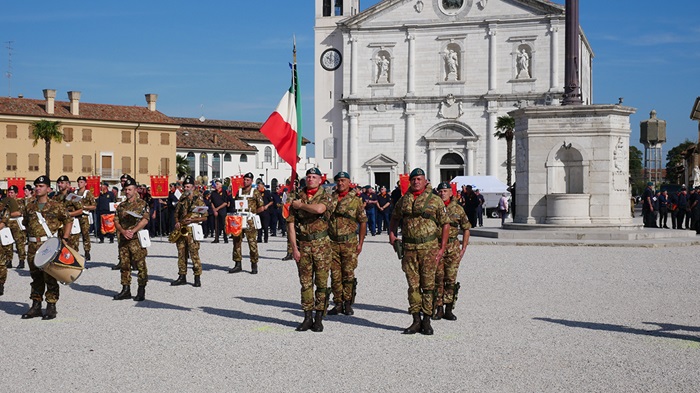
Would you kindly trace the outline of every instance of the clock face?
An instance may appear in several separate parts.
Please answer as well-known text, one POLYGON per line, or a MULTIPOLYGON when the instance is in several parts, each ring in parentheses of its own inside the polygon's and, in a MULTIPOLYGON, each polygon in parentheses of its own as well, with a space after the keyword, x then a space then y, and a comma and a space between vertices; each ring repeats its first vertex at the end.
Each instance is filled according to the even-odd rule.
POLYGON ((321 65, 324 69, 329 71, 333 71, 339 68, 342 62, 342 57, 339 51, 333 48, 331 48, 324 51, 321 56, 320 61, 321 65))

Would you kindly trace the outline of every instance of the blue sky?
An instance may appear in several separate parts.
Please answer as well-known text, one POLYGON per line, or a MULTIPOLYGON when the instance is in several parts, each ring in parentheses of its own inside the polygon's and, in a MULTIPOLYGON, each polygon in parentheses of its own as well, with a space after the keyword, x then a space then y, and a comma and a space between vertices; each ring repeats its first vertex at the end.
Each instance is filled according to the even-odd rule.
MULTIPOLYGON (((7 41, 13 41, 11 87, 5 77, 0 82, 0 96, 23 94, 26 98, 42 98, 41 89, 56 88, 60 100, 67 100, 67 90, 81 91, 83 102, 145 106, 144 93, 159 94, 158 109, 166 115, 263 122, 274 109, 290 82, 289 64, 291 60, 292 36, 296 34, 300 75, 304 105, 304 127, 310 131, 313 126, 313 42, 314 4, 312 0, 228 1, 141 1, 125 0, 114 2, 76 0, 67 2, 21 1, 3 2, 0 18, 0 69, 4 77, 8 69, 7 41)), ((700 93, 700 26, 696 21, 700 11, 700 1, 667 2, 647 0, 585 1, 581 2, 581 24, 594 50, 594 103, 616 103, 619 96, 624 98, 624 104, 638 109, 632 119, 632 143, 639 147, 639 122, 647 118, 652 108, 658 112, 658 117, 667 121, 668 140, 664 152, 686 139, 696 140, 698 125, 688 118, 693 102, 700 93)), ((378 0, 361 1, 361 9, 377 4, 378 0)))

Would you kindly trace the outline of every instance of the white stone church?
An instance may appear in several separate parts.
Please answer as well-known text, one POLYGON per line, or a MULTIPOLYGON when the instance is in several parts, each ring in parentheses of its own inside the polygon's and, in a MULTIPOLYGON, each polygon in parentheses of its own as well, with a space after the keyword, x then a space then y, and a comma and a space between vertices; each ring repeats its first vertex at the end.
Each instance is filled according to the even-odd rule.
MULTIPOLYGON (((565 6, 544 0, 384 0, 360 13, 358 0, 316 0, 315 45, 315 122, 316 158, 321 171, 332 175, 341 170, 348 171, 357 183, 393 186, 400 175, 416 167, 423 167, 433 184, 461 175, 494 175, 506 182, 506 142, 493 137, 497 118, 519 107, 538 105, 558 105, 564 86, 565 6)), ((583 33, 579 31, 581 45, 580 82, 584 104, 590 104, 592 95, 591 76, 593 53, 583 33)))

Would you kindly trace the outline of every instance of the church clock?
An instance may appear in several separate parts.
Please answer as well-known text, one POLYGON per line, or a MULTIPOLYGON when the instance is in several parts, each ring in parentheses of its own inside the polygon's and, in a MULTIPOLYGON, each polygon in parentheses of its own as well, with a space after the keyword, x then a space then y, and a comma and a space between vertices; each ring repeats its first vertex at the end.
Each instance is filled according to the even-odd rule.
POLYGON ((342 62, 342 55, 338 50, 333 48, 329 48, 324 51, 321 56, 320 61, 321 65, 325 70, 329 71, 333 71, 337 70, 340 66, 342 62))

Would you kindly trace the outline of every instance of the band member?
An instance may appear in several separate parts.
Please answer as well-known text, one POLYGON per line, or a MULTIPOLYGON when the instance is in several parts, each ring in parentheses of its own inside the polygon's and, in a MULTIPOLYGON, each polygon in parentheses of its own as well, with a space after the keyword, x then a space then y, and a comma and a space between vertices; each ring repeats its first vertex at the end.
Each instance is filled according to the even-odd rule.
POLYGON ((43 316, 44 320, 54 319, 57 314, 56 303, 59 299, 59 286, 56 279, 35 266, 34 261, 36 252, 47 239, 57 233, 67 244, 70 240, 70 236, 73 220, 63 204, 48 198, 48 194, 50 187, 50 179, 46 176, 40 176, 34 182, 34 198, 28 205, 23 220, 23 224, 27 229, 27 237, 29 242, 27 259, 32 280, 30 299, 34 302, 29 310, 21 318, 26 319, 42 316, 42 305, 44 294, 47 302, 46 312, 43 316))
POLYGON ((432 315, 436 268, 445 253, 449 236, 450 223, 444 203, 438 196, 432 193, 432 188, 428 183, 423 170, 417 167, 409 175, 410 186, 408 191, 398 202, 395 207, 390 224, 390 243, 393 247, 397 239, 395 235, 400 220, 403 220, 402 227, 402 241, 404 250, 402 261, 402 268, 405 273, 408 284, 409 313, 413 315, 413 323, 404 330, 403 334, 414 334, 418 332, 427 335, 433 335, 433 330, 430 321, 432 315), (421 322, 421 311, 424 315, 421 322))
POLYGON ((242 234, 233 237, 233 253, 232 258, 235 264, 229 271, 229 273, 237 273, 242 271, 242 242, 244 234, 247 239, 250 251, 251 267, 251 274, 257 274, 259 257, 258 249, 257 236, 258 232, 255 226, 253 215, 262 211, 264 207, 261 193, 256 189, 252 187, 253 179, 253 174, 249 172, 244 175, 244 183, 243 187, 239 189, 237 196, 232 196, 234 205, 238 201, 247 201, 247 208, 243 211, 239 211, 236 206, 236 213, 245 213, 249 216, 242 219, 247 219, 247 228, 242 230, 242 234))
MULTIPOLYGON (((12 267, 11 263, 13 255, 12 244, 0 245, 0 296, 4 295, 4 287, 7 277, 7 271, 8 267, 12 267)), ((5 203, 4 199, 0 204, 0 230, 9 227, 10 219, 9 207, 5 203)))
POLYGON ((328 218, 331 204, 330 194, 320 187, 322 175, 318 168, 311 168, 306 173, 306 186, 301 189, 291 203, 288 220, 288 233, 292 248, 292 255, 297 264, 301 288, 301 304, 304 311, 304 320, 295 330, 304 332, 310 328, 316 332, 323 332, 322 320, 328 306, 329 291, 327 287, 329 267, 332 259, 330 240, 328 236, 328 218), (316 309, 315 320, 312 320, 312 311, 316 309), (316 288, 314 297, 314 283, 316 288))
POLYGON ((357 197, 354 193, 350 193, 350 175, 346 172, 340 172, 335 175, 336 190, 332 193, 331 212, 329 223, 329 237, 331 241, 332 256, 331 269, 331 284, 335 306, 328 311, 328 315, 336 315, 340 313, 347 315, 354 315, 352 305, 355 299, 357 281, 354 274, 358 263, 358 257, 362 250, 367 228, 367 218, 362 199, 357 197), (357 234, 359 224, 359 241, 357 234))
POLYGON ((131 282, 131 265, 136 264, 138 271, 138 286, 137 295, 132 300, 137 301, 145 301, 145 287, 148 280, 148 276, 146 263, 147 249, 142 247, 138 238, 138 232, 147 226, 150 216, 150 210, 146 202, 138 197, 134 180, 129 178, 124 181, 124 188, 126 200, 117 206, 114 222, 120 238, 118 242, 119 246, 119 255, 121 262, 121 280, 122 288, 121 292, 114 296, 113 300, 122 300, 131 298, 130 286, 131 282))
POLYGON ((109 239, 111 244, 114 242, 114 233, 103 233, 101 224, 103 219, 103 215, 110 214, 110 205, 116 201, 114 194, 109 189, 109 184, 106 182, 102 182, 100 189, 100 194, 97 198, 96 202, 97 210, 97 222, 95 225, 95 230, 100 243, 104 243, 105 234, 109 239))
MULTIPOLYGON (((76 200, 70 200, 67 198, 70 193, 70 179, 65 175, 63 175, 58 178, 57 183, 58 191, 53 199, 58 202, 63 203, 72 218, 77 218, 82 216, 83 211, 81 202, 76 200)), ((68 245, 77 251, 79 247, 80 232, 71 235, 68 245)))
POLYGON ((176 286, 186 284, 187 265, 188 255, 192 259, 194 278, 194 287, 200 287, 201 283, 202 265, 199 256, 200 242, 194 239, 193 228, 189 224, 197 224, 206 220, 207 213, 199 214, 193 212, 195 207, 205 206, 201 195, 195 191, 194 182, 191 176, 187 176, 184 181, 184 191, 177 204, 175 210, 175 217, 176 221, 174 231, 183 233, 176 242, 178 253, 178 279, 172 282, 171 285, 176 286))
MULTIPOLYGON (((9 228, 11 229, 12 235, 15 241, 15 246, 17 250, 19 261, 17 268, 22 270, 25 266, 26 255, 25 242, 26 244, 25 227, 19 227, 24 217, 22 217, 24 206, 23 202, 17 199, 18 186, 13 185, 8 188, 8 197, 6 203, 9 215, 9 228)), ((9 252, 9 256, 6 260, 7 267, 12 269, 12 263, 13 255, 12 248, 10 245, 9 252)))
POLYGON ((85 255, 85 260, 88 261, 91 259, 90 250, 91 252, 90 227, 90 218, 96 209, 96 201, 94 196, 90 190, 86 188, 87 184, 87 179, 83 176, 81 176, 77 179, 79 188, 76 190, 76 194, 82 197, 81 201, 83 209, 83 213, 79 218, 81 233, 85 255))
POLYGON ((438 192, 445 206, 450 222, 449 236, 446 250, 443 257, 438 264, 435 277, 436 293, 435 303, 436 307, 433 314, 433 319, 438 320, 442 318, 453 321, 458 318, 453 314, 453 309, 459 289, 459 283, 456 282, 459 265, 469 243, 470 232, 471 224, 464 210, 453 196, 451 187, 447 182, 441 182, 437 188, 438 192), (459 229, 463 229, 463 237, 460 245, 458 238, 459 229), (443 311, 443 304, 446 309, 443 311))
MULTIPOLYGON (((121 190, 118 190, 115 194, 115 199, 116 203, 120 203, 126 200, 125 183, 128 179, 134 180, 134 184, 136 184, 135 180, 130 175, 126 174, 122 174, 120 177, 120 182, 121 190)), ((114 270, 121 270, 121 256, 122 255, 118 254, 118 260, 116 264, 110 269, 114 270)), ((122 237, 117 237, 118 245, 119 247, 119 242, 122 237)), ((136 194, 135 198, 139 198, 138 194, 136 194)), ((112 242, 112 239, 109 240, 112 242)))

